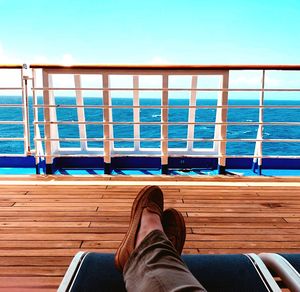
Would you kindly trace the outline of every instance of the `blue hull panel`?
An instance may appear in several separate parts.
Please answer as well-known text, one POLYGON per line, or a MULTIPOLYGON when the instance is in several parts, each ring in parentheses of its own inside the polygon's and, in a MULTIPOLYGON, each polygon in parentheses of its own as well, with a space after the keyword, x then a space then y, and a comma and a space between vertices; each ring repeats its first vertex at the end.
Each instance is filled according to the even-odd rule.
MULTIPOLYGON (((169 158, 168 165, 161 166, 159 157, 113 157, 110 164, 105 164, 102 157, 97 158, 77 157, 76 158, 66 157, 55 158, 52 165, 47 165, 42 161, 36 167, 34 157, 0 157, 0 174, 36 174, 38 169, 40 174, 49 173, 60 175, 101 175, 109 173, 113 175, 158 175, 162 174, 177 175, 215 175, 219 174, 232 175, 240 175, 247 176, 260 175, 258 166, 253 168, 253 161, 249 158, 228 158, 226 161, 226 167, 218 167, 218 162, 216 158, 211 158, 173 157, 169 158)), ((261 170, 261 175, 270 176, 300 176, 300 159, 278 159, 264 158, 261 170)))

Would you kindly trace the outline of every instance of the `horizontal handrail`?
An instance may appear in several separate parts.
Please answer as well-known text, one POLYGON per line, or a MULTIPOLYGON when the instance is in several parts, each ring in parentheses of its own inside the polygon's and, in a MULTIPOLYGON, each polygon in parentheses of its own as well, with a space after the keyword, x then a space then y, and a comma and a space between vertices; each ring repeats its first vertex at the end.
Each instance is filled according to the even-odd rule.
POLYGON ((24 125, 24 121, 1 121, 0 119, 0 124, 7 125, 11 125, 11 124, 15 125, 20 124, 20 125, 24 125))
MULTIPOLYGON (((290 143, 299 143, 300 139, 251 139, 245 138, 237 139, 239 138, 231 139, 222 139, 196 138, 192 139, 184 138, 168 138, 167 140, 170 142, 180 141, 183 142, 191 141, 196 142, 212 142, 217 141, 217 142, 225 140, 225 141, 230 142, 272 142, 272 143, 276 142, 285 143, 285 142, 290 143)), ((46 141, 44 140, 53 141, 64 141, 77 142, 82 141, 101 142, 105 140, 114 141, 149 141, 158 142, 164 140, 161 138, 35 138, 35 141, 46 141)))
MULTIPOLYGON (((148 122, 135 122, 134 124, 145 125, 199 125, 237 125, 241 126, 245 125, 250 126, 261 125, 276 126, 280 125, 281 126, 300 126, 300 122, 152 122, 146 121, 148 122)), ((77 121, 41 121, 37 122, 33 122, 36 124, 46 124, 69 125, 67 124, 74 125, 78 125, 82 124, 87 125, 103 125, 104 123, 105 122, 87 121, 83 122, 77 121)), ((123 122, 119 121, 121 122, 106 122, 107 124, 112 125, 133 125, 133 124, 132 122, 123 122)))
POLYGON ((1 104, 0 102, 0 107, 19 107, 17 108, 22 107, 23 107, 23 104, 1 104))
POLYGON ((71 65, 65 66, 57 64, 31 64, 29 68, 38 69, 66 69, 81 70, 88 69, 119 70, 179 70, 300 70, 300 64, 294 65, 288 65, 284 64, 280 65, 274 65, 268 64, 260 65, 256 64, 224 65, 142 65, 144 64, 136 65, 117 65, 113 64, 109 65, 105 64, 101 64, 71 65))
POLYGON ((22 87, 0 87, 0 90, 7 90, 5 91, 10 90, 22 90, 22 87))
POLYGON ((14 137, 16 138, 12 137, 0 137, 0 141, 23 141, 26 139, 23 137, 14 137))
MULTIPOLYGON (((266 155, 262 156, 258 155, 252 156, 254 155, 227 155, 227 158, 267 158, 276 159, 280 158, 293 159, 300 159, 300 156, 292 156, 272 155, 266 155)), ((99 157, 103 152, 104 151, 99 151, 95 154, 91 154, 77 153, 79 154, 71 153, 64 153, 63 155, 64 157, 90 157, 99 158, 99 157)), ((219 158, 223 157, 221 155, 205 154, 197 154, 198 159, 199 158, 219 158)), ((39 156, 44 158, 48 157, 50 158, 61 157, 62 155, 60 154, 56 154, 48 155, 44 154, 39 156)), ((138 153, 134 153, 134 156, 138 157, 142 156, 143 158, 145 155, 145 151, 142 151, 144 152, 140 154, 138 153)), ((184 157, 193 157, 193 155, 185 154, 184 153, 184 157)), ((154 157, 159 157, 161 153, 156 153, 158 154, 153 154, 154 157)), ((175 157, 182 157, 182 154, 176 155, 177 154, 171 156, 175 157)), ((148 148, 143 148, 144 150, 148 150, 148 148)), ((114 156, 118 156, 118 154, 114 154, 116 155, 111 155, 114 156)), ((170 152, 172 152, 172 148, 171 147, 170 152)), ((119 148, 117 149, 121 149, 123 148, 119 148)))
POLYGON ((254 109, 258 109, 262 108, 267 109, 280 109, 284 108, 291 109, 300 109, 300 106, 294 105, 296 106, 282 105, 266 105, 262 106, 256 105, 225 105, 221 106, 215 105, 210 106, 202 105, 191 106, 187 105, 170 105, 166 106, 160 105, 152 105, 154 106, 142 105, 137 106, 131 105, 108 105, 110 106, 104 105, 67 105, 63 104, 49 105, 43 105, 37 104, 33 107, 40 108, 76 108, 99 109, 107 108, 116 109, 129 109, 133 108, 142 109, 188 109, 192 108, 199 109, 222 109, 220 108, 227 109, 247 109, 249 108, 254 109))
POLYGON ((87 88, 79 87, 45 87, 43 88, 39 87, 37 88, 33 88, 33 90, 38 91, 44 90, 53 91, 72 91, 76 90, 83 91, 102 91, 106 90, 113 91, 131 91, 135 90, 142 91, 179 91, 185 91, 208 92, 212 91, 221 92, 262 92, 260 91, 269 92, 299 92, 300 88, 267 88, 263 90, 259 88, 197 88, 193 89, 187 88, 147 88, 139 87, 138 89, 126 87, 127 88, 121 87, 122 88, 114 87, 109 87, 109 89, 101 87, 85 87, 87 88))
POLYGON ((23 67, 23 63, 22 65, 18 64, 0 64, 0 69, 22 69, 23 67))

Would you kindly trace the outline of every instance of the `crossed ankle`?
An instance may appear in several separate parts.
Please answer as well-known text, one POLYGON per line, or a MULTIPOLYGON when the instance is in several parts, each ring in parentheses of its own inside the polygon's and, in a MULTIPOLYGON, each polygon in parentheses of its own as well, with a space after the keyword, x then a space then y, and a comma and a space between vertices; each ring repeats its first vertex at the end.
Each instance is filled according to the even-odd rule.
POLYGON ((135 245, 135 249, 147 235, 151 232, 155 230, 159 230, 163 232, 163 226, 162 228, 161 218, 155 213, 153 213, 149 211, 146 209, 144 209, 143 212, 140 224, 140 227, 137 236, 135 245))

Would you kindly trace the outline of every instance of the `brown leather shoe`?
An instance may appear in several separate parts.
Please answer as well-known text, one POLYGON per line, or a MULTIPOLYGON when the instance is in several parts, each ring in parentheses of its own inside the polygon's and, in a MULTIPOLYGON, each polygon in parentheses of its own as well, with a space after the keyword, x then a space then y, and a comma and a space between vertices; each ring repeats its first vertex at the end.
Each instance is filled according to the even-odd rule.
POLYGON ((181 255, 185 241, 186 237, 186 230, 184 218, 182 214, 180 212, 173 208, 168 208, 170 209, 167 209, 163 212, 162 221, 163 228, 165 233, 177 251, 179 255, 181 255))
POLYGON ((158 214, 161 218, 163 211, 163 194, 161 190, 158 186, 145 186, 139 193, 135 199, 132 206, 131 212, 131 216, 128 230, 117 251, 115 255, 115 264, 116 268, 122 271, 130 255, 135 247, 136 237, 138 232, 143 209, 146 208, 151 212, 158 214))

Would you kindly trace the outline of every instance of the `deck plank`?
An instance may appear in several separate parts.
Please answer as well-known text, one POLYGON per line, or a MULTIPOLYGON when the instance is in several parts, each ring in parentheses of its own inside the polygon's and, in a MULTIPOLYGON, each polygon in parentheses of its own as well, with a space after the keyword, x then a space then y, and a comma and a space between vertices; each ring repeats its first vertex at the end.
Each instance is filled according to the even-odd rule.
POLYGON ((178 208, 184 215, 187 227, 187 238, 183 253, 219 254, 223 253, 300 252, 300 178, 274 178, 208 177, 170 177, 166 176, 144 177, 81 177, 51 176, 33 177, 0 177, 0 291, 56 291, 59 284, 73 256, 79 251, 114 252, 123 237, 128 225, 131 205, 134 198, 143 185, 156 184, 161 186, 165 195, 165 207, 178 208))

